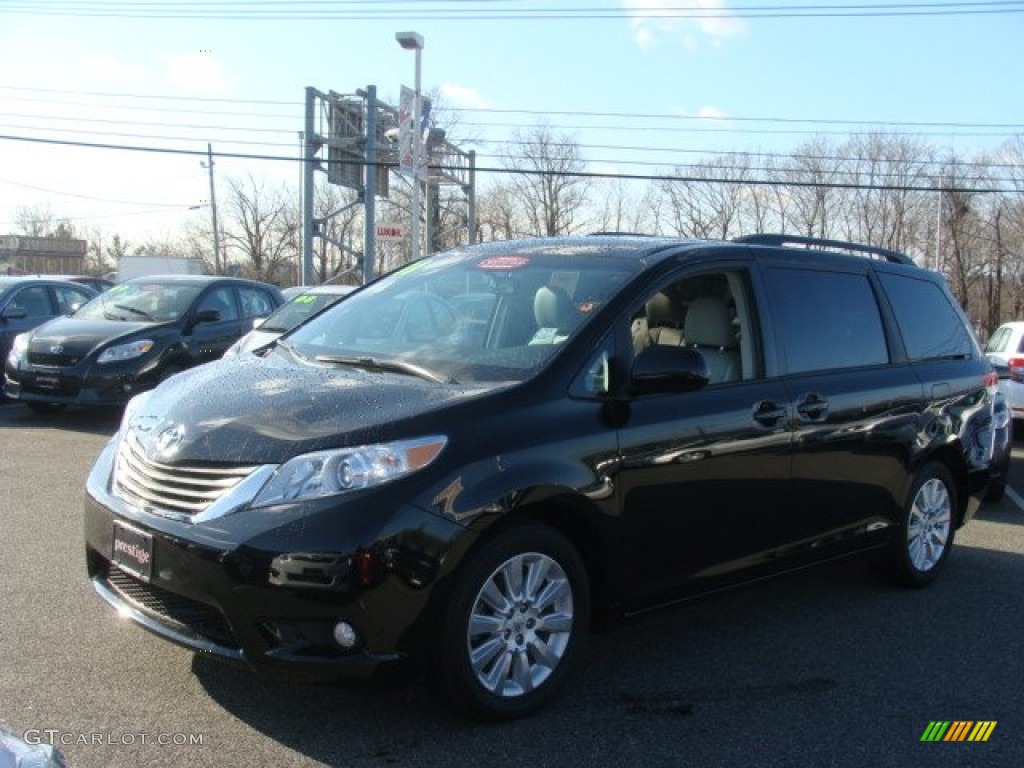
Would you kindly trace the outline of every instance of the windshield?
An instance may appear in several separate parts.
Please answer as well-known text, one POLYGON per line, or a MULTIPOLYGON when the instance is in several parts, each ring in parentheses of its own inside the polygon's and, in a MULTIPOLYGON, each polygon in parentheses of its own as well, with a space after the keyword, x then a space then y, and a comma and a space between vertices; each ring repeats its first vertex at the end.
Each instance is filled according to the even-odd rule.
POLYGON ((170 322, 179 319, 188 309, 204 286, 175 283, 171 284, 156 282, 140 282, 116 285, 87 303, 75 313, 75 318, 97 320, 111 320, 135 322, 170 322))
POLYGON ((476 382, 525 380, 555 354, 562 344, 580 329, 637 268, 628 261, 596 258, 580 259, 534 254, 494 256, 486 252, 437 256, 410 265, 347 298, 295 330, 285 341, 302 357, 325 364, 372 364, 379 369, 385 364, 412 364, 444 381, 476 382))

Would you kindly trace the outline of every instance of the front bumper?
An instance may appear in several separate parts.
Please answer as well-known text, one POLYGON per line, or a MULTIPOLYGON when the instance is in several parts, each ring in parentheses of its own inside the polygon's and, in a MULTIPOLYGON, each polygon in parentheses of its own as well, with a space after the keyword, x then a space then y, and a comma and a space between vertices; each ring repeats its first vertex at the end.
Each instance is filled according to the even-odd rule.
POLYGON ((265 510, 243 510, 202 524, 166 518, 135 508, 109 492, 110 469, 117 442, 115 438, 100 457, 87 483, 84 523, 88 574, 97 593, 123 616, 167 640, 223 660, 248 664, 271 675, 308 680, 403 680, 415 670, 421 648, 429 641, 430 611, 440 579, 445 551, 466 529, 409 505, 397 505, 395 513, 382 515, 365 510, 292 505, 265 510), (114 559, 115 522, 151 538, 150 573, 141 576, 118 565, 114 559), (339 621, 355 628, 357 643, 342 648, 331 633, 339 621))
POLYGON ((138 364, 124 363, 113 363, 108 365, 86 364, 69 368, 36 366, 23 363, 16 368, 8 364, 4 379, 4 392, 10 398, 23 401, 58 403, 73 405, 123 405, 135 395, 154 387, 158 382, 152 372, 140 369, 138 364))

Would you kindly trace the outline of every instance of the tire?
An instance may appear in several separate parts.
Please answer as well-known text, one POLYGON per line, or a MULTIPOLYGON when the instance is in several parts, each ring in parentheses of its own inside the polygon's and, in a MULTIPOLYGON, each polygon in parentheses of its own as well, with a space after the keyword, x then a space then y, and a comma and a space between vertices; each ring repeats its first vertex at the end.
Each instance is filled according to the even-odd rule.
POLYGON ((511 527, 482 545, 462 566, 445 610, 431 676, 436 690, 454 710, 476 720, 497 721, 517 719, 536 711, 556 694, 580 653, 589 626, 590 594, 585 568, 577 551, 561 534, 549 527, 532 523, 511 527))
POLYGON ((66 404, 61 403, 30 401, 25 403, 30 410, 37 414, 53 414, 62 411, 66 408, 66 404))
POLYGON ((905 504, 897 538, 891 547, 883 552, 877 563, 883 576, 897 585, 917 588, 926 586, 936 579, 944 566, 953 545, 955 534, 955 515, 958 508, 956 487, 948 469, 942 463, 932 462, 922 467, 915 479, 905 504))

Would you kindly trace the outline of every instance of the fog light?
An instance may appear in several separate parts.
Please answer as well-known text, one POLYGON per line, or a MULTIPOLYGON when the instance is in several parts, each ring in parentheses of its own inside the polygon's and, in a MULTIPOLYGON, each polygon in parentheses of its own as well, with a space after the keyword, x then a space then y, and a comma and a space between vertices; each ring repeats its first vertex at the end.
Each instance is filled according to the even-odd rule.
POLYGON ((358 638, 355 628, 345 621, 340 621, 335 626, 333 630, 333 637, 336 643, 341 647, 345 649, 351 649, 356 645, 358 638))

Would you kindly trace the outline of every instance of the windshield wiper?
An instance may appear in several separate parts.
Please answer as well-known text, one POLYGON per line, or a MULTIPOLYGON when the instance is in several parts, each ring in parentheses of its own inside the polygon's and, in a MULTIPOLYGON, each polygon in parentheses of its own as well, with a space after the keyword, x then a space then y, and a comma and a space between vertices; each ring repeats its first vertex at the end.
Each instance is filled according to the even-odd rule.
POLYGON ((381 372, 394 372, 413 375, 428 381, 445 384, 457 384, 458 382, 451 378, 445 378, 430 370, 419 365, 396 359, 381 359, 370 357, 319 355, 314 360, 321 362, 351 366, 366 370, 381 372))
POLYGON ((112 306, 116 309, 121 310, 145 317, 150 320, 154 318, 148 313, 140 309, 125 305, 115 304, 112 306))

